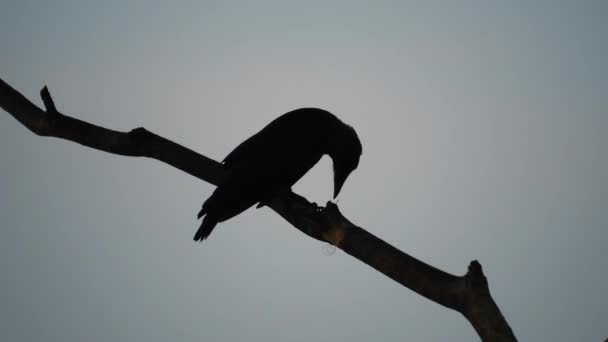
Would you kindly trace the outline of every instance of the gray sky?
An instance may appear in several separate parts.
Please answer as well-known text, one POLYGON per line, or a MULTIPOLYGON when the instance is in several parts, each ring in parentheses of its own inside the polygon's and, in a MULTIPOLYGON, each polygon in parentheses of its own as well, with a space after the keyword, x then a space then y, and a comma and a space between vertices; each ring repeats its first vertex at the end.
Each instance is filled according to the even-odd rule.
MULTIPOLYGON (((605 1, 404 2, 253 2, 8 1, 0 9, 0 77, 40 104, 39 89, 47 83, 61 112, 113 129, 128 130, 140 125, 217 160, 278 115, 297 107, 314 106, 330 110, 357 129, 364 145, 360 167, 347 181, 338 203, 348 218, 411 255, 451 273, 463 275, 470 260, 479 258, 489 279, 492 294, 521 341, 600 341, 608 336, 606 245, 608 241, 608 86, 607 6, 605 1)), ((8 341, 364 341, 376 340, 475 341, 476 333, 464 318, 409 291, 341 251, 326 257, 322 244, 303 235, 268 209, 251 210, 220 225, 203 245, 192 242, 198 209, 213 187, 157 161, 115 156, 64 141, 34 136, 7 114, 0 112, 0 339, 8 341)), ((331 162, 325 157, 294 189, 311 200, 323 203, 332 196, 331 162)))

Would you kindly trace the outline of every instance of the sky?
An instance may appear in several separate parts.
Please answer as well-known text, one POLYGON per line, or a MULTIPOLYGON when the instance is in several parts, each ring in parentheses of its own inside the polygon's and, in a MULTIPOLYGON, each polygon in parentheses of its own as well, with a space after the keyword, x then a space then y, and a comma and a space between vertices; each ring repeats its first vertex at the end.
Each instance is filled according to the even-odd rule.
MULTIPOLYGON (((470 260, 479 259, 489 280, 491 293, 520 341, 599 341, 608 337, 608 277, 605 252, 608 239, 608 39, 608 4, 604 1, 263 1, 4 1, 0 6, 0 77, 40 106, 39 90, 47 84, 61 113, 109 128, 126 131, 140 126, 217 160, 279 115, 299 107, 319 107, 330 111, 355 128, 363 143, 362 160, 341 191, 337 204, 349 220, 411 255, 455 275, 463 275, 470 260)), ((478 337, 464 317, 412 292, 339 250, 327 256, 323 244, 300 233, 268 208, 250 210, 220 225, 202 245, 191 240, 198 226, 195 215, 214 187, 156 160, 116 156, 53 138, 36 137, 6 113, 0 113, 0 339, 4 341, 367 341, 371 340, 472 341, 478 337)), ((293 189, 313 202, 326 203, 332 196, 331 160, 325 157, 293 189)))

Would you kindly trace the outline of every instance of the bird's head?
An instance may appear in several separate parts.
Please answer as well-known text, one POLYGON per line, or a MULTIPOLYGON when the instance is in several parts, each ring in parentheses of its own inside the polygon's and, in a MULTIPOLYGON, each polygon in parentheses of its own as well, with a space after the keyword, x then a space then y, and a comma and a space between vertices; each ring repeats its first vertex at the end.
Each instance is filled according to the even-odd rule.
POLYGON ((362 145, 354 129, 350 126, 340 122, 335 133, 330 140, 329 147, 329 155, 332 159, 333 163, 334 179, 334 198, 337 197, 346 180, 352 171, 357 168, 362 151, 362 145))

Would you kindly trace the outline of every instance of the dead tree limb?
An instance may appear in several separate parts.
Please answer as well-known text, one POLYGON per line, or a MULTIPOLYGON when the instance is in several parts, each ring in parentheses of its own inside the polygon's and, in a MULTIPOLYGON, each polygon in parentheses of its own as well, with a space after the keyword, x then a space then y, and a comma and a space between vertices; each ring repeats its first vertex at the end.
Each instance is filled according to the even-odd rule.
MULTIPOLYGON (((295 227, 309 236, 336 246, 411 290, 439 304, 459 312, 471 323, 483 341, 516 341, 514 334, 490 294, 487 281, 477 260, 471 262, 465 275, 455 276, 435 268, 401 251, 346 219, 335 204, 329 202, 326 207, 318 207, 295 193, 290 193, 272 201, 268 206, 295 227)), ((42 88, 41 95, 46 111, 42 110, 6 83, 0 79, 0 107, 10 114, 32 132, 38 135, 66 139, 96 149, 125 156, 153 158, 177 168, 193 176, 215 185, 220 184, 228 172, 219 163, 143 128, 136 128, 129 132, 114 131, 70 117, 58 112, 47 88, 42 88)))

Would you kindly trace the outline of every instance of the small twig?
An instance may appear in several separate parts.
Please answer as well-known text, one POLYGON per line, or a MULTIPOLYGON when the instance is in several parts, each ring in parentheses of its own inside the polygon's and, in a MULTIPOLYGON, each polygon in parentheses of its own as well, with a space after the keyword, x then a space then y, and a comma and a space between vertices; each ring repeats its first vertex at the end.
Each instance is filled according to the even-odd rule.
POLYGON ((57 110, 56 108, 53 100, 47 86, 46 85, 41 89, 40 94, 45 107, 48 114, 57 114, 57 110))

